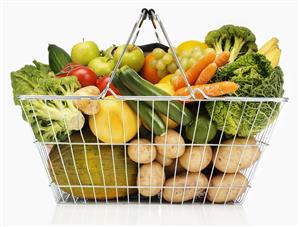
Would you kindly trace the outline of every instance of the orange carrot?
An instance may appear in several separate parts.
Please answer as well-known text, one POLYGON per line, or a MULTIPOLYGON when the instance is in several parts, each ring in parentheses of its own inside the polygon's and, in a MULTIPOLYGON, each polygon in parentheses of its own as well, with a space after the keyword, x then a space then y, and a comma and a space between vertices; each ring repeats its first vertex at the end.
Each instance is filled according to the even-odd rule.
MULTIPOLYGON (((235 92, 239 87, 239 85, 233 82, 229 81, 221 81, 223 82, 218 82, 209 84, 195 85, 190 87, 193 89, 193 90, 199 88, 207 95, 213 97, 221 96, 227 94, 235 92)), ((176 95, 179 96, 186 96, 190 95, 190 93, 188 87, 184 87, 184 88, 179 89, 176 91, 176 95)), ((195 91, 195 97, 199 99, 204 98, 202 94, 198 91, 195 91)))
POLYGON ((198 77, 195 83, 196 85, 205 84, 209 82, 213 77, 215 74, 217 70, 217 64, 214 62, 210 64, 203 70, 202 71, 198 77))
POLYGON ((221 53, 216 57, 215 62, 216 63, 218 67, 220 67, 226 64, 227 63, 228 63, 230 55, 230 52, 229 51, 225 51, 221 53))
MULTIPOLYGON (((216 56, 215 51, 210 51, 199 59, 194 65, 189 68, 185 74, 189 83, 189 84, 193 85, 201 71, 207 67, 208 65, 214 61, 216 56)), ((174 76, 171 81, 173 85, 175 90, 186 86, 186 84, 184 80, 182 75, 177 75, 179 76, 174 76)))

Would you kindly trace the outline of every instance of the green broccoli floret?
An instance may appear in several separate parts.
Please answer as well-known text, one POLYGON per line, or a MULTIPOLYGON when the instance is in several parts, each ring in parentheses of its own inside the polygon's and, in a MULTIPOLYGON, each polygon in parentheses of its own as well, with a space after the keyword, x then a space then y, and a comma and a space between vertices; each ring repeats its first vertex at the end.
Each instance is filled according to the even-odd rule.
MULTIPOLYGON (((270 62, 263 55, 256 53, 249 53, 240 57, 235 61, 225 66, 218 70, 212 82, 227 81, 232 81, 238 84, 240 87, 234 94, 230 94, 229 96, 250 97, 282 97, 284 92, 283 87, 283 73, 280 67, 276 67, 273 69, 270 62)), ((280 103, 270 102, 242 102, 216 101, 214 108, 212 102, 208 102, 206 105, 206 109, 216 123, 219 130, 224 130, 225 133, 242 137, 246 137, 250 135, 255 135, 260 132, 275 120, 279 112, 280 103)))
POLYGON ((254 34, 248 28, 239 26, 229 25, 225 25, 220 28, 216 30, 210 31, 205 38, 205 43, 210 47, 214 48, 217 54, 218 54, 224 51, 229 51, 230 55, 229 62, 233 61, 240 56, 252 51, 257 52, 257 46, 255 43, 256 38, 254 34))
POLYGON ((76 77, 66 77, 58 79, 53 77, 46 65, 35 62, 36 66, 28 65, 17 71, 11 73, 11 77, 15 103, 22 106, 23 110, 23 115, 25 118, 31 125, 36 138, 40 141, 60 141, 66 139, 67 135, 71 133, 74 130, 79 130, 83 127, 85 119, 81 112, 76 108, 71 100, 49 100, 37 99, 20 101, 17 97, 21 95, 72 95, 76 90, 80 88, 80 85, 76 77))

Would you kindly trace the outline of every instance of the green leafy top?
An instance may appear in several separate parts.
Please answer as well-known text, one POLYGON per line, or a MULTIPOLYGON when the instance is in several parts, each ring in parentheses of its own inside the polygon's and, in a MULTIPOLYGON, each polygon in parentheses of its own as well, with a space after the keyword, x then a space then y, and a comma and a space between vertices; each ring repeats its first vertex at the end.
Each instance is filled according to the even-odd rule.
POLYGON ((266 59, 266 57, 260 54, 252 52, 242 56, 235 61, 219 69, 214 79, 215 82, 224 81, 232 81, 240 85, 240 87, 233 95, 244 97, 282 97, 283 93, 283 73, 280 67, 272 68, 271 66, 271 62, 266 59))
MULTIPOLYGON (((240 57, 235 61, 225 66, 218 70, 213 80, 214 82, 223 81, 232 81, 240 85, 239 89, 234 94, 230 94, 230 96, 250 97, 282 97, 284 91, 283 88, 283 73, 280 67, 271 68, 271 64, 264 56, 257 53, 248 53, 240 57)), ((271 102, 240 102, 235 101, 233 102, 217 101, 214 107, 212 102, 208 102, 206 105, 206 109, 216 123, 219 130, 224 130, 225 133, 232 135, 237 135, 241 137, 245 137, 257 134, 270 124, 277 117, 279 110, 279 103, 271 102)))
MULTIPOLYGON (((76 108, 71 100, 50 100, 46 101, 38 99, 34 100, 23 100, 22 103, 24 118, 26 120, 30 123, 36 138, 40 141, 59 141, 63 140, 74 130, 78 130, 83 127, 84 121, 84 117, 80 111, 76 108)), ((34 61, 34 65, 27 65, 15 72, 11 72, 11 80, 13 91, 15 104, 20 106, 20 101, 18 100, 18 96, 23 95, 72 95, 76 90, 80 88, 80 85, 76 77, 55 78, 55 76, 47 65, 34 61)))

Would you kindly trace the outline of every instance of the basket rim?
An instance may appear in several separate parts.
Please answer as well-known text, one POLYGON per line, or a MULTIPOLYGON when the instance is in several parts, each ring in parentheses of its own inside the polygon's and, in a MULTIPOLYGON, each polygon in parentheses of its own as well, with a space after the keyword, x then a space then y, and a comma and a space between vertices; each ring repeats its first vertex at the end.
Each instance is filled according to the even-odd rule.
MULTIPOLYGON (((206 102, 211 101, 223 101, 256 102, 288 102, 290 98, 286 97, 244 97, 228 96, 216 97, 202 98, 204 99, 193 98, 190 96, 124 96, 113 94, 114 97, 119 100, 124 100, 124 101, 128 100, 137 101, 167 101, 176 100, 185 102, 192 101, 202 101, 206 102)), ((62 95, 21 95, 17 97, 20 101, 31 100, 41 100, 45 101, 56 100, 80 100, 78 99, 99 100, 104 99, 104 96, 86 96, 70 95, 66 96, 62 95)))

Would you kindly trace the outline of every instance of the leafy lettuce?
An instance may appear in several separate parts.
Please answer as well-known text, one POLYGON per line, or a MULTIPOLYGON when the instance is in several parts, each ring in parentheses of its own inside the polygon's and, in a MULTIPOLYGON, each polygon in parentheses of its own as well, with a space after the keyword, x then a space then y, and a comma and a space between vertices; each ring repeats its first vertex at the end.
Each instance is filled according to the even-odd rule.
MULTIPOLYGON (((280 67, 272 68, 270 62, 262 55, 252 52, 240 57, 235 61, 223 67, 218 70, 214 79, 214 82, 223 81, 232 81, 240 85, 239 89, 234 93, 229 96, 250 97, 282 97, 284 92, 283 87, 283 73, 280 67)), ((206 105, 206 109, 216 123, 219 130, 224 130, 225 134, 236 135, 244 137, 251 135, 255 135, 260 132, 271 123, 274 121, 279 111, 279 103, 273 102, 253 102, 249 101, 245 102, 233 101, 217 101, 214 106, 213 102, 208 102, 206 105)))

